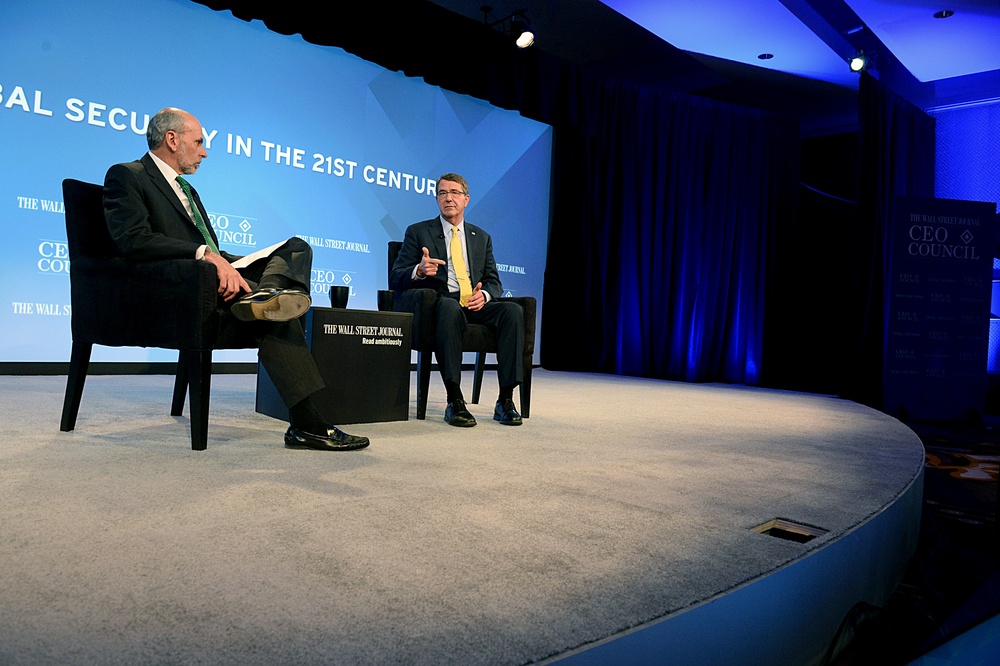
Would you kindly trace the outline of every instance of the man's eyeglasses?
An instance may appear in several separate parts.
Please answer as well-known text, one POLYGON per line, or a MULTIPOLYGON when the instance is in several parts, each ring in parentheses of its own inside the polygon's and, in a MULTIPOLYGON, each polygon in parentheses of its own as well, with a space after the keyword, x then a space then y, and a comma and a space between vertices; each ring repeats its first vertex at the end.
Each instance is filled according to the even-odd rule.
POLYGON ((437 197, 441 198, 445 197, 449 195, 456 197, 461 196, 467 196, 465 192, 458 190, 445 190, 437 192, 437 197))

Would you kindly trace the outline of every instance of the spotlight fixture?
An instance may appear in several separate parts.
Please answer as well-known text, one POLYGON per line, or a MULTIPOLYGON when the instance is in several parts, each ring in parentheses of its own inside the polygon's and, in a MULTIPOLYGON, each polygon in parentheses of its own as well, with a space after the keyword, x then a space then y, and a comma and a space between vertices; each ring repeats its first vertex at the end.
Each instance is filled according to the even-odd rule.
POLYGON ((872 58, 861 51, 849 61, 850 68, 852 72, 859 73, 865 71, 870 67, 872 58))
POLYGON ((511 32, 512 36, 516 35, 515 40, 515 44, 520 48, 526 48, 530 46, 534 43, 534 34, 526 18, 523 14, 514 14, 511 18, 511 32))
POLYGON ((490 21, 489 16, 492 11, 492 6, 485 5, 480 7, 484 17, 484 24, 508 35, 513 38, 516 45, 522 49, 530 47, 534 42, 535 36, 523 9, 515 10, 509 15, 495 21, 490 21))

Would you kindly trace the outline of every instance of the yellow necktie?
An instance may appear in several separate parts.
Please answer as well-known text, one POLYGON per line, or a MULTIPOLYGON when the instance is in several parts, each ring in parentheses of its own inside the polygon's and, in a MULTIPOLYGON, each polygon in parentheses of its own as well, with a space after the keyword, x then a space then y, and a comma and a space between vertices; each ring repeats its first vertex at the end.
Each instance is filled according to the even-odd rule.
POLYGON ((462 245, 458 233, 458 228, 453 226, 451 241, 451 255, 454 268, 460 291, 460 297, 459 301, 461 306, 465 307, 472 294, 472 289, 468 270, 463 256, 462 245))

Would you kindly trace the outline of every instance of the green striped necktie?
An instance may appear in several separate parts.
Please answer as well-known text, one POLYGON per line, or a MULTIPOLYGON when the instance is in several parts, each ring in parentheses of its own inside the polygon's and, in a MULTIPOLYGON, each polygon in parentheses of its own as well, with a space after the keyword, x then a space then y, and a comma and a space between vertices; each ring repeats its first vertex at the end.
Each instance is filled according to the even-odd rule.
POLYGON ((208 246, 217 255, 219 251, 203 218, 202 217, 193 197, 191 188, 188 182, 179 175, 176 178, 187 198, 191 208, 196 227, 202 234, 208 246))

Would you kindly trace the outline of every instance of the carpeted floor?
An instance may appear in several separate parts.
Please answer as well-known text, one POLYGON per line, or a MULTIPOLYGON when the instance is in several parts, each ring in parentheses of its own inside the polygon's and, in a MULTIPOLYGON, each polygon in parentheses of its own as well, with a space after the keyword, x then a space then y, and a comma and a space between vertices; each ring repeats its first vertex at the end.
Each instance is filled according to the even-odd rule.
MULTIPOLYGON (((926 451, 924 498, 920 543, 901 584, 883 608, 860 609, 854 642, 834 662, 843 666, 904 664, 1000 613, 1000 551, 997 528, 998 499, 997 494, 1000 457, 1000 417, 987 417, 983 422, 950 424, 913 422, 906 424, 920 437, 926 451)), ((997 656, 969 654, 967 663, 996 663, 997 656)))
MULTIPOLYGON (((694 608, 807 560, 886 513, 921 478, 924 449, 911 430, 877 411, 830 397, 734 386, 686 384, 631 378, 536 371, 531 416, 523 427, 507 428, 492 422, 489 402, 471 409, 483 421, 473 429, 451 428, 441 420, 443 389, 434 382, 427 419, 349 427, 373 438, 371 448, 347 455, 285 450, 280 443, 285 424, 253 412, 255 378, 226 374, 213 379, 208 451, 191 452, 187 419, 168 417, 171 377, 90 377, 75 432, 57 431, 65 377, 0 377, 5 408, 0 455, 0 664, 516 664, 536 663, 694 608), (774 538, 752 529, 777 517, 830 531, 806 543, 774 538)), ((784 623, 765 628, 772 640, 752 642, 755 664, 805 664, 824 653, 839 622, 859 598, 884 603, 916 542, 915 510, 893 556, 894 574, 874 581, 857 595, 808 607, 774 601, 804 625, 790 635, 784 623)), ((822 581, 840 592, 860 576, 840 578, 827 572, 822 581)))

